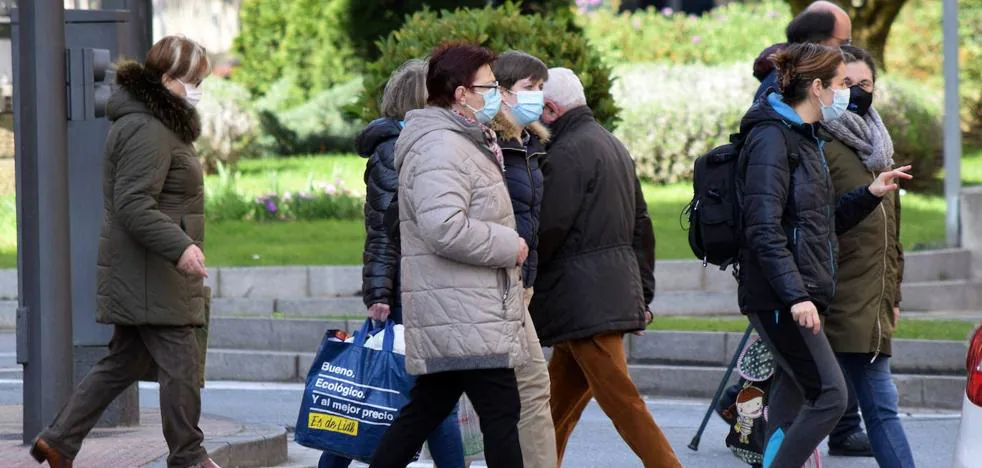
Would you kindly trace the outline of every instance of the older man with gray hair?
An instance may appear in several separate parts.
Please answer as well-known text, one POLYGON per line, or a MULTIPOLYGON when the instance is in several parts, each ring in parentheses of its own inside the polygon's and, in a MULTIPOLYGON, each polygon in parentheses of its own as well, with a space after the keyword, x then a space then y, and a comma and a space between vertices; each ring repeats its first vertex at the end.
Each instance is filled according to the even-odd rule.
POLYGON ((551 385, 551 405, 560 464, 570 435, 592 396, 610 418, 624 440, 649 468, 682 466, 666 438, 657 425, 629 375, 623 341, 624 334, 643 330, 652 318, 647 306, 654 296, 654 234, 632 158, 625 147, 595 119, 586 102, 582 84, 570 69, 552 68, 544 88, 543 122, 550 126, 554 137, 543 163, 544 189, 539 230, 539 268, 530 310, 542 344, 555 347, 549 366, 551 385))

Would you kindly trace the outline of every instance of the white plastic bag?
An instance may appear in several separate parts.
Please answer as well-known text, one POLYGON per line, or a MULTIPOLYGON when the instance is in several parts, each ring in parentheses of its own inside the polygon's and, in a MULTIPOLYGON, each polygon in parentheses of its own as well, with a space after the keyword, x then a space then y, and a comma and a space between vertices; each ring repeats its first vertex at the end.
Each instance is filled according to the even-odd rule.
POLYGON ((460 428, 464 450, 464 455, 468 457, 479 455, 484 452, 483 441, 483 435, 480 426, 479 418, 472 404, 469 400, 466 395, 463 395, 459 403, 458 412, 458 420, 460 428))
MULTIPOLYGON (((401 355, 405 355, 405 340, 404 333, 405 329, 403 325, 394 325, 393 328, 394 337, 393 348, 393 352, 401 355)), ((376 333, 365 342, 365 347, 377 350, 382 350, 385 331, 381 330, 376 333)))

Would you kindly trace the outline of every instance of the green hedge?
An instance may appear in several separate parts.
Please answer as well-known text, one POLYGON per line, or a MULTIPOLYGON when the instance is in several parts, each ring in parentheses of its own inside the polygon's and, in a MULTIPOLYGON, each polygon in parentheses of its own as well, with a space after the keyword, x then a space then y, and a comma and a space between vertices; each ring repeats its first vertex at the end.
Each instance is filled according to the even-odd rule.
POLYGON ((921 82, 900 77, 895 74, 878 79, 877 92, 874 103, 893 139, 895 152, 894 158, 896 162, 912 164, 915 181, 904 186, 915 190, 930 188, 942 163, 943 140, 942 123, 942 97, 940 93, 925 87, 921 82))
MULTIPOLYGON (((610 64, 646 63, 693 64, 714 65, 736 63, 744 64, 734 72, 750 75, 752 62, 764 48, 784 40, 784 28, 792 17, 787 2, 776 0, 763 0, 755 3, 732 2, 700 17, 692 17, 680 14, 666 16, 659 11, 651 10, 619 14, 608 8, 578 14, 578 20, 591 42, 610 64)), ((909 0, 892 26, 886 49, 886 68, 892 75, 919 81, 936 90, 943 86, 942 2, 935 0, 909 0)), ((963 130, 965 137, 977 144, 982 144, 982 0, 959 0, 960 67, 963 130)))
POLYGON ((260 121, 261 135, 257 143, 262 152, 267 154, 288 155, 333 152, 350 152, 354 146, 354 139, 358 130, 357 124, 344 113, 344 109, 355 104, 362 91, 362 82, 360 78, 353 79, 329 89, 318 93, 299 105, 293 105, 290 98, 291 82, 285 78, 275 84, 266 95, 254 104, 260 121))
POLYGON ((232 74, 233 79, 246 86, 254 97, 262 96, 283 78, 289 80, 288 99, 291 105, 298 105, 318 94, 357 77, 360 63, 356 60, 350 41, 342 28, 348 0, 244 0, 240 8, 240 32, 233 44, 233 51, 241 62, 232 74))
MULTIPOLYGON (((377 60, 382 55, 376 44, 378 40, 401 28, 406 18, 412 14, 427 8, 433 11, 454 10, 465 8, 481 8, 489 4, 488 0, 347 0, 347 11, 345 17, 344 26, 358 56, 367 61, 377 60)), ((566 19, 572 19, 572 0, 517 0, 512 3, 519 4, 524 14, 556 15, 566 19)))
POLYGON ((790 9, 784 1, 766 0, 759 3, 730 3, 699 17, 676 14, 669 16, 653 9, 619 14, 609 9, 580 14, 578 20, 590 41, 610 64, 662 62, 676 64, 696 64, 713 65, 740 62, 745 64, 745 73, 750 73, 750 64, 764 48, 784 40, 784 29, 790 18, 790 9))
POLYGON ((610 93, 611 71, 582 35, 568 34, 570 23, 559 16, 521 15, 518 5, 508 4, 499 8, 468 9, 438 13, 426 10, 413 14, 400 30, 394 32, 378 44, 381 51, 381 57, 368 65, 365 77, 365 92, 361 100, 359 113, 366 121, 379 116, 378 104, 390 73, 408 59, 427 56, 435 46, 449 40, 462 40, 482 45, 498 52, 522 50, 538 57, 551 67, 562 66, 572 68, 583 82, 588 102, 601 122, 611 128, 616 124, 618 110, 610 93))
POLYGON ((622 108, 621 119, 616 134, 626 145, 637 162, 638 173, 645 180, 663 183, 671 183, 690 179, 694 158, 725 142, 729 135, 737 130, 740 118, 750 106, 757 83, 743 64, 715 67, 700 65, 680 65, 650 64, 619 67, 616 73, 618 77, 613 93, 622 108))
MULTIPOLYGON (((757 83, 745 70, 744 64, 715 67, 696 65, 675 66, 659 64, 625 66, 618 68, 614 96, 623 108, 621 114, 622 120, 616 132, 637 161, 638 173, 645 180, 661 183, 671 183, 690 179, 694 159, 726 141, 730 134, 737 131, 740 119, 750 106, 757 83), (659 77, 654 87, 651 77, 659 77)), ((920 183, 909 186, 915 189, 930 183, 941 163, 941 126, 940 95, 916 82, 889 76, 878 82, 878 93, 875 103, 894 139, 896 161, 913 163, 915 176, 920 183)))
MULTIPOLYGON (((942 2, 934 0, 910 0, 901 12, 892 29, 886 49, 887 69, 893 74, 912 78, 939 89, 943 86, 943 59, 942 2)), ((960 0, 959 5, 959 31, 960 43, 959 58, 961 106, 963 128, 966 137, 978 144, 982 144, 982 0, 960 0)))

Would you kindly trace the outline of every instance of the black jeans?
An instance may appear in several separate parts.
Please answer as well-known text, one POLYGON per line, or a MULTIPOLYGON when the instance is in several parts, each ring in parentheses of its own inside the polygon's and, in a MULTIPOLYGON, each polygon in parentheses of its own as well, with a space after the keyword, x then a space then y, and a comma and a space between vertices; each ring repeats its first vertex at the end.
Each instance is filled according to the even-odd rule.
POLYGON ((479 417, 484 440, 486 464, 490 468, 524 468, 517 426, 520 418, 521 404, 514 369, 489 369, 484 370, 453 371, 419 376, 410 394, 410 400, 384 435, 370 465, 373 468, 404 468, 409 464, 426 439, 452 411, 462 394, 466 393, 479 417))

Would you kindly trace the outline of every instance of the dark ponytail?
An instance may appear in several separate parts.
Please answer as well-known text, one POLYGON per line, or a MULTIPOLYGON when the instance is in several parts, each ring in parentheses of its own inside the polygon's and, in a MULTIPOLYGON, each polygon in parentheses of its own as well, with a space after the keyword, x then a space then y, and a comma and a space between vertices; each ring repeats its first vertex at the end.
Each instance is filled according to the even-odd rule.
POLYGON ((831 86, 831 82, 838 72, 838 67, 845 61, 842 53, 839 49, 817 44, 806 43, 802 44, 794 44, 778 52, 770 57, 771 62, 775 65, 778 74, 777 82, 784 101, 790 105, 795 105, 807 99, 809 87, 815 79, 819 79, 825 87, 831 86))

